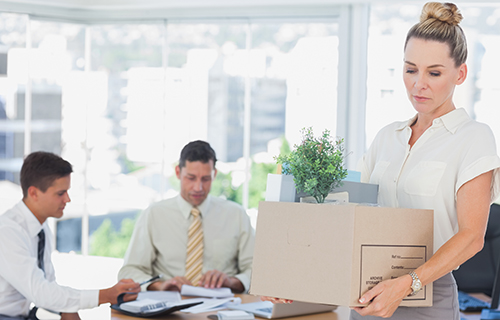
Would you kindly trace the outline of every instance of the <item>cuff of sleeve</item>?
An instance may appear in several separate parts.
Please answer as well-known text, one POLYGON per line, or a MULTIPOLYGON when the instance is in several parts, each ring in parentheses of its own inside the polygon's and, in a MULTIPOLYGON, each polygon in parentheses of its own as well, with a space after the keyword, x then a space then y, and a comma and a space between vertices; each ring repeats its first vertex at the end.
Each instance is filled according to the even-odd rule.
POLYGON ((244 274, 237 274, 239 275, 235 275, 235 278, 239 279, 241 283, 242 283, 244 287, 244 292, 242 293, 247 293, 249 289, 250 284, 250 280, 248 276, 244 274))
POLYGON ((500 190, 499 184, 500 182, 500 158, 497 156, 490 156, 479 159, 468 167, 459 175, 456 186, 455 198, 460 187, 467 182, 482 174, 491 170, 493 170, 493 174, 491 186, 491 202, 495 201, 495 199, 499 196, 500 190))
POLYGON ((83 290, 81 291, 80 300, 80 309, 85 309, 97 307, 99 303, 99 290, 83 290))

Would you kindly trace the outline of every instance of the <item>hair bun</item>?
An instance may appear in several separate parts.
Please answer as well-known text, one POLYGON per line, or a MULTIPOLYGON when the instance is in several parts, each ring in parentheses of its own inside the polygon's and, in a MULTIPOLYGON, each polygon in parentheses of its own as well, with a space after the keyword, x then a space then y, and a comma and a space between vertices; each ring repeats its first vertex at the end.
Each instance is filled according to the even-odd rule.
POLYGON ((430 19, 434 19, 448 24, 454 26, 458 25, 462 21, 463 17, 456 5, 452 3, 429 2, 424 5, 420 19, 421 23, 425 21, 430 19))

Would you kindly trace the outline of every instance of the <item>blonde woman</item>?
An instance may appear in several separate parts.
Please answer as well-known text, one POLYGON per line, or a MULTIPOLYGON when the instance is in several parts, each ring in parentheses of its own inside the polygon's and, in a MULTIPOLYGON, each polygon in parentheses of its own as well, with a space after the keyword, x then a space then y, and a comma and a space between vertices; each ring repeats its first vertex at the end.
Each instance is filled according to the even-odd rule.
POLYGON ((363 159, 362 177, 363 181, 380 184, 379 202, 381 206, 434 209, 434 254, 431 259, 408 275, 382 282, 360 297, 360 303, 369 303, 366 307, 353 309, 350 319, 375 319, 381 317, 395 319, 459 319, 459 314, 456 284, 451 272, 482 249, 490 204, 498 197, 500 189, 500 160, 497 154, 495 140, 489 127, 471 119, 463 109, 456 109, 452 99, 455 87, 465 81, 467 74, 467 48, 465 36, 459 25, 463 17, 455 4, 430 2, 424 5, 419 22, 409 30, 405 44, 403 78, 409 99, 417 113, 411 120, 390 124, 381 130, 363 159), (431 282, 435 283, 433 307, 398 307, 403 299, 431 282))
MULTIPOLYGON (((451 272, 482 249, 490 205, 500 194, 500 159, 497 154, 495 140, 489 127, 471 119, 464 109, 456 109, 452 99, 455 87, 465 81, 467 74, 467 48, 465 36, 460 26, 462 16, 455 4, 431 2, 424 5, 420 19, 408 32, 404 48, 404 71, 403 78, 409 99, 417 114, 407 121, 392 123, 381 130, 362 160, 362 181, 379 184, 379 205, 389 207, 402 207, 434 210, 434 254, 431 259, 407 275, 380 283, 360 297, 359 301, 367 306, 352 309, 350 316, 352 320, 365 320, 385 318, 396 319, 437 319, 460 320, 456 284, 451 272), (428 283, 434 283, 433 307, 399 307, 401 301, 406 297, 417 292, 428 283)), ((271 301, 290 302, 282 299, 266 298, 271 301)))

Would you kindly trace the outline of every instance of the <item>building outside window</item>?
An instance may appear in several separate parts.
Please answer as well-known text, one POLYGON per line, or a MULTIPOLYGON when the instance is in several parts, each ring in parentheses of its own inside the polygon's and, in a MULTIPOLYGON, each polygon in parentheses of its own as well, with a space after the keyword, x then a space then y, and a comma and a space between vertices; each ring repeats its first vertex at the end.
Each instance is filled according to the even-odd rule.
MULTIPOLYGON (((209 141, 217 152, 219 172, 211 193, 244 204, 255 226, 258 202, 264 199, 267 173, 277 172, 274 157, 285 147, 299 142, 301 128, 312 127, 317 134, 328 128, 334 135, 344 132, 338 126, 342 113, 350 112, 357 117, 352 105, 338 105, 339 96, 345 93, 337 88, 345 84, 341 69, 347 63, 342 56, 343 21, 334 17, 254 19, 173 20, 135 24, 124 23, 85 25, 32 19, 24 14, 0 13, 0 206, 2 213, 20 199, 19 172, 26 150, 44 150, 60 154, 73 164, 71 198, 62 220, 52 222, 57 239, 57 249, 62 252, 74 251, 96 255, 123 257, 136 216, 151 203, 177 194, 179 185, 173 171, 181 149, 189 141, 200 139, 209 141), (26 112, 31 113, 30 121, 25 124, 26 112)), ((393 121, 409 119, 415 113, 407 98, 402 79, 403 47, 407 30, 417 21, 421 9, 419 5, 374 5, 370 6, 367 64, 365 126, 359 128, 367 139, 359 142, 365 150, 382 127, 393 121)), ((462 24, 469 44, 468 80, 457 88, 455 99, 456 106, 465 108, 474 119, 488 124, 493 129, 500 147, 500 127, 495 122, 500 116, 496 100, 500 87, 495 77, 499 68, 496 59, 500 53, 500 6, 494 3, 480 6, 471 3, 459 5, 465 18, 462 24)))

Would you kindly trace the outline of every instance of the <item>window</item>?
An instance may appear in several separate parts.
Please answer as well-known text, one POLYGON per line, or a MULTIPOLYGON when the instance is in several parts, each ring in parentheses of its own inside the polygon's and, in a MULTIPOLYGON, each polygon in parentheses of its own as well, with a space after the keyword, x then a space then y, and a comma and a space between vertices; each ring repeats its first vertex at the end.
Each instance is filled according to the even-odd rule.
MULTIPOLYGON (((84 25, 33 20, 19 15, 1 15, 1 23, 8 23, 8 16, 18 19, 18 47, 8 42, 9 73, 6 79, 12 83, 12 104, 17 110, 19 134, 24 136, 24 109, 25 83, 31 83, 32 114, 29 152, 37 150, 50 151, 61 155, 73 164, 72 187, 70 191, 72 202, 67 205, 64 218, 57 222, 57 249, 62 252, 74 251, 93 254, 122 257, 127 246, 135 217, 152 202, 175 195, 179 189, 174 169, 182 147, 189 141, 199 139, 208 140, 217 152, 219 173, 211 191, 214 196, 222 196, 245 205, 255 225, 258 201, 264 199, 267 174, 277 171, 273 156, 278 155, 281 143, 286 140, 291 144, 298 142, 300 128, 312 126, 318 133, 327 128, 335 133, 339 50, 338 22, 331 19, 298 21, 277 19, 211 22, 183 21, 143 24, 84 25), (31 52, 31 68, 26 71, 27 51, 31 52), (22 40, 30 38, 30 50, 22 40)), ((25 141, 21 138, 11 144, 17 150, 16 161, 7 179, 17 183, 25 141)))

